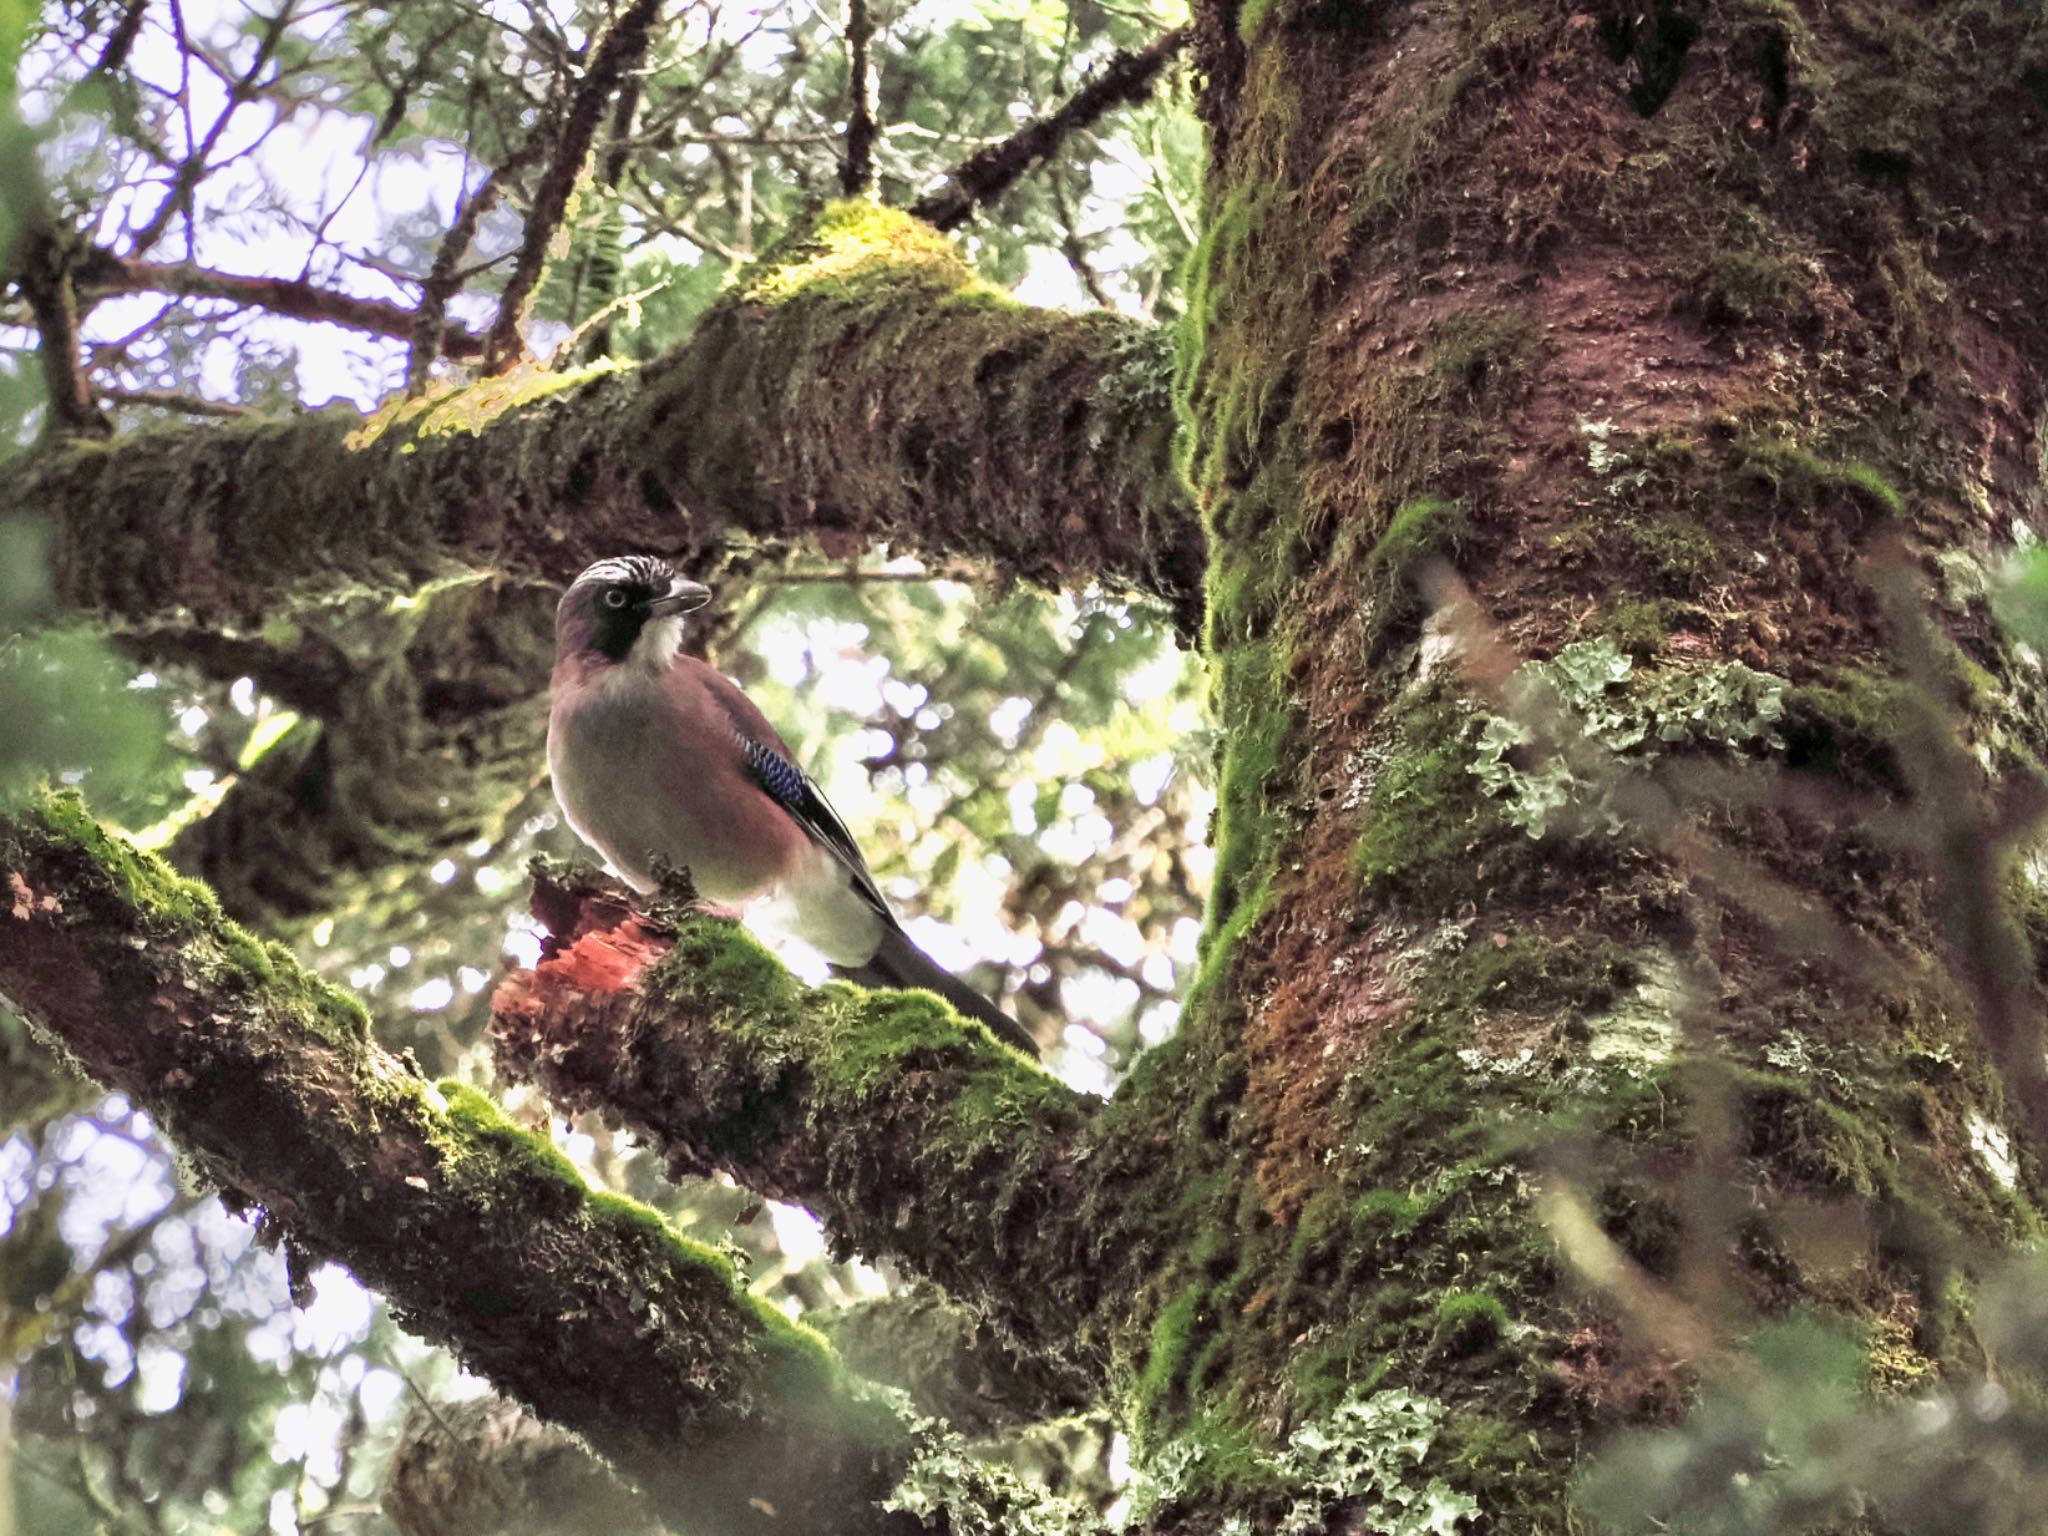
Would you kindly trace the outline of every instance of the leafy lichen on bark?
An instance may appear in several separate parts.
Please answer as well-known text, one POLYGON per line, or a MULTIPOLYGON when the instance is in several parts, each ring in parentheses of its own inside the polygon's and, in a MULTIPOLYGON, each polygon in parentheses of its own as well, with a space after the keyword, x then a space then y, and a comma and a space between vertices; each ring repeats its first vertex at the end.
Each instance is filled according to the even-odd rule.
POLYGON ((646 369, 523 382, 496 379, 366 424, 333 410, 294 421, 158 432, 36 456, 9 484, 0 505, 54 516, 58 595, 76 609, 133 624, 187 616, 209 626, 258 627, 284 600, 355 586, 398 592, 464 564, 557 581, 622 548, 654 549, 705 570, 728 536, 888 541, 908 550, 986 558, 1024 579, 1127 586, 1167 602, 1192 624, 1202 557, 1200 531, 1168 473, 1167 346, 1152 329, 1106 315, 1064 315, 1016 306, 982 284, 948 243, 908 217, 863 204, 834 204, 716 305, 688 343, 646 369))
MULTIPOLYGON (((1595 1148, 1589 1179, 1637 1180, 1639 1198, 1610 1201, 1615 1226, 1652 1257, 1668 1251, 1685 1187, 1662 1182, 1703 1161, 1765 1191, 1732 1282, 1762 1312, 1805 1301, 1883 1322, 1927 1361, 1959 1351, 1941 1231, 1995 1243, 2032 1230, 2031 1172, 2006 1189, 1963 1128, 2010 1121, 1920 868, 1873 866, 1847 818, 1776 807, 1762 741, 1744 744, 1697 812, 1709 832, 1760 848, 1779 891, 1864 922, 1913 974, 1843 975, 1771 934, 1736 880, 1627 837, 1527 837, 1472 772, 1469 702, 1444 666, 1445 631, 1418 657, 1415 539, 1456 558, 1492 631, 1537 657, 1601 631, 1677 682, 1738 664, 1783 675, 1787 750, 1883 768, 1884 712, 1847 687, 1890 643, 1856 563, 1880 532, 1905 530, 1945 549, 2044 508, 2023 449, 2043 394, 2033 328, 2006 350, 1950 305, 1943 274, 1967 271, 2003 312, 2040 315, 2037 260, 2021 275, 1994 252, 2040 244, 2038 144, 1976 179, 1946 164, 1901 184, 1877 141, 1907 134, 1980 166, 1985 119, 1942 117, 1938 100, 2019 101, 2018 58, 2043 42, 2039 20, 1993 4, 1873 17, 1757 3, 1687 7, 1692 28, 1605 49, 1600 18, 1573 4, 1353 7, 1279 0, 1203 7, 1197 26, 1213 155, 1205 237, 1192 272, 1181 455, 1211 528, 1210 644, 1225 732, 1215 914, 1181 1040, 1165 1050, 1133 1107, 1208 1130, 1192 1244, 1141 1301, 1153 1324, 1125 1390, 1148 1454, 1186 1434, 1206 1438, 1214 1501, 1229 1505, 1279 1425, 1316 1413, 1363 1377, 1450 1397, 1475 1426, 1443 1452, 1493 1520, 1515 1529, 1560 1530, 1573 1441, 1592 1421, 1659 1405, 1624 1389, 1596 1307, 1571 1299, 1528 1198, 1547 1143, 1595 1148), (1846 1272, 1800 1274, 1765 1233, 1806 1200, 1856 1207, 1876 1237, 1846 1272), (1726 1064, 1726 1123, 1663 1053, 1681 1039, 1726 1064), (1685 1002, 1674 951, 1741 1002, 1703 1026, 1685 1002), (1922 1045, 1858 1034, 1873 1006, 1922 1045), (1997 56, 1966 41, 1987 27, 2011 46, 1997 56), (1929 1053, 1954 1069, 1917 1090, 1929 1053), (1976 234, 1939 237, 1964 205, 1976 234), (1487 1255, 1482 1287, 1455 1256, 1487 1255)), ((1979 613, 1956 625, 1958 679, 1981 696, 2006 673, 1979 613)), ((1981 728, 1987 745, 2027 734, 2011 709, 1981 728)))
POLYGON ((511 1126, 482 1095, 449 1084, 438 1090, 368 1041, 361 1007, 222 918, 207 892, 102 833, 75 799, 54 797, 0 820, 0 994, 91 1075, 145 1107, 207 1174, 302 1254, 345 1261, 409 1323, 552 1421, 577 1430, 670 1506, 716 1511, 731 1529, 892 1530, 918 1527, 876 1509, 915 1451, 916 1432, 897 1407, 844 1371, 822 1339, 747 1293, 722 1257, 675 1234, 655 1213, 589 1189, 546 1141, 511 1126), (782 1474, 799 1460, 819 1475, 798 1488, 782 1474))

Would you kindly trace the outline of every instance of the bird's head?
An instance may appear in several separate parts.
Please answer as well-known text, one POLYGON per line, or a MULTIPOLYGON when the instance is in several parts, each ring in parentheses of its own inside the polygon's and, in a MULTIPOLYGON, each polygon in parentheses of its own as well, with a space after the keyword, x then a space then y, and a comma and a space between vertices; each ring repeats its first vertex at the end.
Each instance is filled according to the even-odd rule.
POLYGON ((582 571, 558 603, 556 622, 557 655, 564 656, 580 652, 596 652, 615 664, 631 661, 659 672, 671 663, 681 642, 682 615, 705 605, 713 595, 708 587, 679 577, 665 561, 645 555, 601 560, 582 571))

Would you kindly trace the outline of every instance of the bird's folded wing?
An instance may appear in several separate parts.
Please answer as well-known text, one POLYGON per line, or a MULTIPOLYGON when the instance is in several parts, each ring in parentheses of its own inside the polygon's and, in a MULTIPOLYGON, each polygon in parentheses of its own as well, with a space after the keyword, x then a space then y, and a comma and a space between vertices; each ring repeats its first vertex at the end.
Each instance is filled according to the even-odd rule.
POLYGON ((797 822, 811 840, 834 856, 848 870, 854 889, 893 927, 897 923, 853 836, 814 780, 794 763, 779 734, 740 689, 713 669, 705 668, 712 675, 705 680, 715 700, 723 707, 744 755, 749 776, 797 822))

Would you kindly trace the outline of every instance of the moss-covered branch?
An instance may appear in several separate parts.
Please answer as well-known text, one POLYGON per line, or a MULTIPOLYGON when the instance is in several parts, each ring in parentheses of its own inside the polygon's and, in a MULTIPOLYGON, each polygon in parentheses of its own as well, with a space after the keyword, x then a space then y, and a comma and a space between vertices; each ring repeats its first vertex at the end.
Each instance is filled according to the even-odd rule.
POLYGON ((720 1255, 677 1236, 655 1213, 590 1189, 547 1145, 503 1120, 486 1098, 453 1084, 436 1088, 368 1041, 361 1007, 226 921, 205 891, 107 838, 73 799, 53 799, 0 822, 0 994, 95 1077, 147 1109, 199 1166, 303 1258, 341 1261, 388 1298, 399 1317, 552 1422, 574 1429, 670 1506, 717 1530, 866 1532, 921 1528, 877 1509, 917 1446, 899 1410, 847 1373, 822 1339, 749 1295, 720 1255))
POLYGON ((629 909, 615 887, 582 880, 569 889, 541 880, 535 909, 557 938, 537 969, 508 978, 494 1001, 493 1035, 501 1068, 536 1081, 565 1109, 595 1109, 651 1141, 677 1174, 726 1172, 750 1190, 810 1207, 843 1250, 892 1258, 1016 1334, 1026 1345, 1099 1368, 1101 1339, 1091 1331, 1105 1271, 1090 1249, 1111 1228, 1094 1201, 1087 1102, 926 993, 864 991, 841 983, 810 990, 725 918, 690 916, 666 933, 629 909))
POLYGON ((536 787, 543 769, 544 712, 534 702, 548 676, 555 591, 541 584, 463 578, 440 581, 396 603, 367 593, 298 609, 256 637, 159 628, 131 638, 138 654, 194 665, 216 677, 248 676, 300 717, 258 756, 239 765, 222 803, 179 833, 170 854, 179 869, 207 880, 231 916, 278 934, 318 914, 348 909, 382 873, 420 868, 467 842, 494 834, 508 812, 536 787))
POLYGON ((462 566, 556 579, 621 548, 656 548, 701 569, 727 538, 820 538, 842 547, 883 539, 904 550, 983 558, 1021 579, 1066 583, 1098 579, 1158 595, 1190 620, 1199 602, 1202 533, 1170 468, 1169 349, 1162 332, 1106 315, 1073 316, 1024 308, 979 280, 951 244, 908 217, 852 202, 831 207, 807 232, 749 271, 678 350, 645 369, 503 377, 372 419, 331 411, 283 422, 202 426, 47 452, 0 488, 0 513, 44 513, 56 525, 58 594, 75 609, 131 624, 190 618, 209 628, 258 628, 292 599, 366 586, 390 592, 462 566))

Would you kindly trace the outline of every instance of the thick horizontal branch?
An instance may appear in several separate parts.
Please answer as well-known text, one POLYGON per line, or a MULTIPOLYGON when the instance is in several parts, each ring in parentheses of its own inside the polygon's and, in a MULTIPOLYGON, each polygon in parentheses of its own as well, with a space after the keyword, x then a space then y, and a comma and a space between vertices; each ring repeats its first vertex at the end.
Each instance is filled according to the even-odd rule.
POLYGON ((558 884, 545 872, 536 883, 535 913, 556 937, 537 968, 508 977, 494 998, 492 1034, 500 1069, 533 1080, 564 1110, 594 1109, 651 1143, 677 1175, 724 1173, 758 1194, 803 1204, 822 1220, 840 1251, 893 1259, 1033 1348, 1095 1372, 1105 1364, 1090 1328, 1101 1270, 1089 1258, 1091 1117, 1086 1101, 927 993, 864 991, 841 983, 807 990, 730 920, 688 916, 671 931, 633 911, 619 888, 587 876, 558 884))
POLYGON ((387 1297, 400 1318, 550 1421, 574 1430, 698 1529, 825 1533, 926 1529, 877 1508, 917 1446, 899 1410, 848 1374, 821 1339, 748 1294, 719 1254, 679 1237, 654 1212, 590 1190, 547 1143, 508 1124, 482 1096, 451 1084, 436 1088, 368 1041, 361 1007, 223 919, 205 891, 108 839, 74 800, 54 799, 0 821, 0 995, 96 1078, 144 1107, 206 1174, 262 1218, 300 1259, 340 1261, 387 1297))
POLYGON ((819 538, 836 551, 884 540, 904 551, 985 559, 1017 578, 1059 585, 1101 581, 1156 595, 1194 624, 1204 555, 1201 527, 1171 463, 1171 346, 1161 331, 1109 316, 1036 312, 979 281, 952 245, 906 216, 854 202, 831 206, 806 234, 747 272, 680 349, 643 370, 491 379, 452 395, 397 406, 371 423, 331 411, 283 423, 211 425, 44 453, 0 487, 0 512, 44 512, 55 525, 58 594, 75 609, 135 624, 186 618, 211 627, 255 627, 290 599, 362 585, 390 592, 461 566, 562 581, 590 561, 626 549, 659 550, 703 570, 726 540, 819 538))
MULTIPOLYGON (((130 293, 155 293, 181 297, 225 300, 297 319, 326 322, 367 333, 405 339, 411 335, 417 312, 397 302, 367 299, 339 293, 302 280, 230 273, 190 264, 157 263, 100 252, 91 256, 79 275, 80 290, 87 298, 130 293)), ((469 358, 482 354, 485 338, 451 323, 444 328, 440 351, 453 358, 469 358)))

